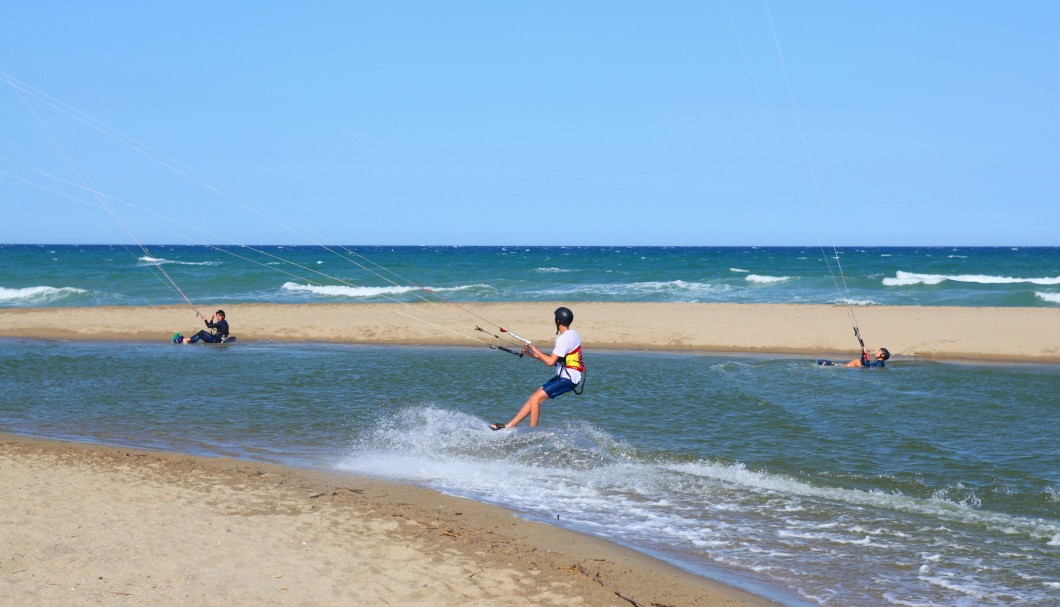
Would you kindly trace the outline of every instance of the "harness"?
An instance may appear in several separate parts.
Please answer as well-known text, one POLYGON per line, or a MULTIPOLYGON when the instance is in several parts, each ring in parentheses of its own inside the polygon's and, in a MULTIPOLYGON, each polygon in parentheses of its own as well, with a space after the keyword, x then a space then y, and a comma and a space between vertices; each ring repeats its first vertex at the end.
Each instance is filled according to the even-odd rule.
POLYGON ((565 355, 563 362, 564 367, 562 371, 570 380, 570 375, 567 369, 573 369, 581 373, 581 378, 573 390, 574 393, 580 395, 584 390, 587 374, 586 368, 581 356, 582 352, 582 347, 580 345, 565 355))
POLYGON ((206 323, 212 334, 222 343, 228 338, 229 332, 229 328, 226 319, 222 319, 222 320, 212 324, 208 322, 206 323), (224 331, 222 334, 222 322, 223 324, 224 331))
POLYGON ((570 368, 583 373, 586 369, 581 359, 582 349, 580 345, 564 356, 564 364, 565 368, 570 368))

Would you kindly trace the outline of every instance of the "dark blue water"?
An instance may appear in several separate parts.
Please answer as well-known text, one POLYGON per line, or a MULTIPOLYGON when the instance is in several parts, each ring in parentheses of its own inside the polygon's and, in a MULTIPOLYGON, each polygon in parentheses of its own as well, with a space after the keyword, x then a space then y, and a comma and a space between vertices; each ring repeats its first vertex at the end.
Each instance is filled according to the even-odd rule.
POLYGON ((581 301, 769 303, 838 303, 859 306, 882 305, 1060 307, 1060 248, 843 248, 839 250, 791 247, 276 247, 146 246, 0 245, 0 306, 36 307, 41 306, 150 305, 208 301, 281 303, 419 301, 423 296, 461 301, 581 301))

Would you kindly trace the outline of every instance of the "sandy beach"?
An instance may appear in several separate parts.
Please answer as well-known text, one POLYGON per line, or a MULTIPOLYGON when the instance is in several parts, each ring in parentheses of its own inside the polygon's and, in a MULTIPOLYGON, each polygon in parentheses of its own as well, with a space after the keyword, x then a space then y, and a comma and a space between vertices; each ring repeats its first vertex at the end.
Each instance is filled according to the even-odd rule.
MULTIPOLYGON (((834 358, 855 358, 858 348, 847 307, 819 305, 660 303, 570 303, 576 314, 575 324, 588 348, 793 354, 834 358)), ((252 304, 230 305, 221 302, 203 310, 207 315, 219 306, 225 309, 234 334, 241 340, 476 346, 492 340, 490 335, 475 331, 476 324, 496 334, 486 318, 538 343, 552 344, 551 311, 559 304, 541 303, 409 304, 252 304)), ((856 319, 868 348, 887 347, 896 359, 907 358, 1060 363, 1060 308, 883 307, 856 308, 856 319)), ((190 336, 203 325, 188 306, 150 307, 18 308, 0 309, 0 337, 78 340, 167 340, 175 330, 190 336)))
POLYGON ((409 486, 249 462, 24 438, 0 433, 0 547, 0 605, 426 605, 695 606, 699 605, 764 606, 771 602, 686 573, 616 545, 544 524, 524 521, 502 509, 409 486))

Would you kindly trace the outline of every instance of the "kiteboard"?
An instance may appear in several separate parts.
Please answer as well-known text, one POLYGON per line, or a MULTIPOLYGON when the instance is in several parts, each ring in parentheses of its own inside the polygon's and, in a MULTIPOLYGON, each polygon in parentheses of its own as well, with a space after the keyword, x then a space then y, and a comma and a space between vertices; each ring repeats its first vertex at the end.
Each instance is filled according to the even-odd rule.
MULTIPOLYGON (((213 345, 228 344, 235 342, 237 338, 235 336, 229 335, 221 341, 215 342, 200 341, 195 343, 201 343, 213 345)), ((174 344, 182 344, 185 336, 178 332, 171 335, 171 342, 174 344)))

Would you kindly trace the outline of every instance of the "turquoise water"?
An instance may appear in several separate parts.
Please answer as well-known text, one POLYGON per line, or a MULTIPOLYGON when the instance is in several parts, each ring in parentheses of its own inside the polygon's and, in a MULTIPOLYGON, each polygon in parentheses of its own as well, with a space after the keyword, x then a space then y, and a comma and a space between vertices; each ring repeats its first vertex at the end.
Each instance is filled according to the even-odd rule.
POLYGON ((427 287, 434 296, 460 301, 619 301, 757 303, 840 303, 855 306, 890 305, 1036 307, 1060 307, 1060 248, 961 248, 957 247, 843 248, 834 251, 811 247, 363 247, 358 248, 159 246, 145 247, 53 245, 0 245, 0 307, 184 304, 186 296, 195 306, 231 305, 241 303, 374 302, 417 301, 427 287))
POLYGON ((485 423, 508 418, 549 372, 537 363, 482 348, 428 348, 256 343, 196 347, 140 343, 84 343, 0 339, 0 430, 24 434, 265 461, 379 476, 506 506, 528 518, 552 522, 631 546, 697 573, 740 585, 793 605, 877 606, 882 605, 1059 605, 1060 590, 1060 366, 972 365, 896 361, 881 372, 817 367, 810 359, 589 351, 587 391, 546 403, 540 429, 490 432, 485 423))

